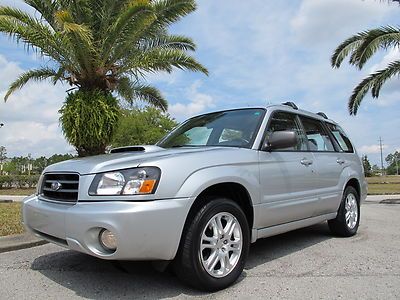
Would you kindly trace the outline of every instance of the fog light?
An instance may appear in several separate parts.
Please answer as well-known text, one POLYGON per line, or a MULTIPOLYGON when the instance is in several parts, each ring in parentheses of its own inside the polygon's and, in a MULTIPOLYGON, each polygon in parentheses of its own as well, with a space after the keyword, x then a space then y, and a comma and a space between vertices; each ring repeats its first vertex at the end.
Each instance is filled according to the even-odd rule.
POLYGON ((102 229, 100 232, 99 236, 99 240, 103 248, 110 251, 115 251, 117 247, 116 244, 116 238, 114 234, 110 231, 106 229, 102 229))

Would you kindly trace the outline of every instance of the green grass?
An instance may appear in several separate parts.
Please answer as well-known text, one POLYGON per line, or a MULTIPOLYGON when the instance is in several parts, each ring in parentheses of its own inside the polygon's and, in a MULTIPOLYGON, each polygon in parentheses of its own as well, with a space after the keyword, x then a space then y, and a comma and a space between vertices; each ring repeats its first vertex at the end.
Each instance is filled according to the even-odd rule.
POLYGON ((394 175, 390 175, 386 176, 381 176, 367 177, 367 180, 369 184, 373 184, 388 183, 400 184, 400 176, 394 175))
POLYGON ((400 194, 400 176, 392 175, 390 176, 381 176, 369 177, 367 178, 368 186, 368 194, 374 195, 379 194, 400 194))
POLYGON ((0 195, 8 195, 25 196, 30 195, 34 193, 35 193, 36 189, 34 188, 22 188, 24 189, 18 188, 7 188, 5 189, 0 189, 0 195))
POLYGON ((369 195, 392 194, 400 194, 400 184, 370 184, 368 187, 368 193, 369 195))
POLYGON ((21 208, 22 204, 14 202, 15 203, 0 203, 0 236, 3 236, 23 233, 24 229, 21 223, 21 208))

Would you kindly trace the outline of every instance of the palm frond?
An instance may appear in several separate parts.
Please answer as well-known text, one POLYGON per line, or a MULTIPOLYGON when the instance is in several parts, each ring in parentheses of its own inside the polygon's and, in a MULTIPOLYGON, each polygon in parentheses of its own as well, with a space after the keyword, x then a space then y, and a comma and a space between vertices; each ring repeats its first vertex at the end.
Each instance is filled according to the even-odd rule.
POLYGON ((362 69, 366 62, 380 49, 387 49, 391 47, 400 47, 400 28, 391 26, 386 26, 380 28, 363 31, 347 39, 336 48, 331 58, 331 64, 333 68, 338 68, 346 57, 350 55, 349 63, 361 69, 362 69))
POLYGON ((173 67, 183 70, 198 71, 208 75, 208 70, 202 65, 194 58, 183 51, 176 49, 154 49, 153 51, 149 51, 142 54, 134 58, 131 63, 126 65, 127 70, 130 69, 138 69, 142 70, 146 72, 152 72, 165 71, 169 73, 173 72, 173 67))
POLYGON ((24 2, 32 7, 37 11, 39 12, 41 16, 53 29, 53 30, 57 30, 57 25, 55 21, 54 16, 59 7, 57 4, 57 1, 47 0, 24 0, 24 2))
POLYGON ((67 45, 67 48, 72 50, 72 54, 75 61, 79 64, 81 72, 81 77, 88 77, 93 76, 93 72, 92 63, 96 58, 96 49, 94 45, 92 32, 89 27, 84 24, 80 24, 76 23, 72 15, 68 11, 64 10, 59 10, 55 15, 55 20, 59 25, 62 30, 61 34, 63 42, 67 45))
POLYGON ((148 0, 133 1, 118 17, 108 31, 104 41, 102 56, 108 58, 112 52, 116 53, 113 58, 109 60, 112 63, 120 58, 121 53, 126 52, 126 46, 132 47, 140 36, 141 32, 154 21, 155 17, 151 6, 148 0), (123 44, 121 48, 121 43, 123 44))
POLYGON ((60 10, 55 13, 55 19, 65 33, 72 34, 78 38, 81 42, 82 43, 86 45, 91 45, 93 39, 91 31, 87 26, 83 24, 76 24, 72 16, 68 11, 64 10, 60 10))
POLYGON ((370 89, 373 98, 378 98, 382 86, 386 81, 395 76, 400 74, 400 60, 391 63, 384 69, 376 72, 370 75, 363 80, 360 84, 356 86, 349 100, 348 107, 349 111, 351 115, 356 115, 359 107, 362 101, 370 89))
POLYGON ((73 64, 68 54, 68 47, 66 47, 58 34, 53 32, 50 27, 20 10, 8 7, 0 7, 0 32, 7 34, 18 42, 21 42, 29 49, 40 52, 42 55, 50 57, 60 64, 69 64, 72 68, 73 64))
POLYGON ((175 49, 187 51, 196 51, 196 46, 193 40, 187 37, 179 35, 161 35, 153 38, 146 39, 143 41, 141 41, 139 46, 142 51, 148 51, 156 48, 165 49, 175 49))
POLYGON ((166 100, 162 95, 159 90, 151 86, 147 85, 135 85, 134 88, 134 94, 136 98, 142 101, 144 101, 150 104, 155 107, 160 109, 165 112, 166 112, 168 108, 168 104, 166 100))
POLYGON ((355 50, 355 56, 349 61, 360 69, 362 69, 366 62, 380 49, 387 49, 390 47, 399 47, 400 43, 400 28, 389 26, 379 28, 367 31, 362 43, 355 50))
POLYGON ((196 2, 193 0, 160 0, 154 2, 153 5, 157 19, 157 23, 160 27, 164 27, 176 22, 185 16, 196 10, 196 2))
POLYGON ((331 66, 334 68, 338 68, 342 65, 341 64, 345 58, 362 44, 364 37, 366 33, 362 32, 349 38, 343 42, 335 49, 334 53, 331 58, 331 66))
POLYGON ((137 82, 133 82, 127 77, 123 77, 119 79, 119 83, 117 87, 117 93, 123 98, 131 105, 138 100, 146 102, 157 108, 161 109, 162 111, 166 111, 168 106, 167 102, 158 89, 148 85, 141 84, 137 82))
POLYGON ((48 78, 53 78, 53 83, 55 84, 58 80, 62 78, 62 73, 53 69, 45 67, 45 68, 36 69, 30 70, 22 74, 10 85, 8 90, 4 98, 5 102, 6 101, 12 93, 21 88, 30 81, 32 80, 36 81, 40 81, 44 80, 48 78))

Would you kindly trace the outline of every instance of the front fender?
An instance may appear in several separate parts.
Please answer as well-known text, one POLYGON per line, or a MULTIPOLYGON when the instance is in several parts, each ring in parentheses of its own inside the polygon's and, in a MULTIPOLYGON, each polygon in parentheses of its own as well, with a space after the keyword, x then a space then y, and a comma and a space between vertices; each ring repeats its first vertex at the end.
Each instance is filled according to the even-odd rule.
POLYGON ((259 172, 258 167, 255 163, 254 165, 244 167, 242 166, 217 166, 204 168, 191 173, 182 184, 179 188, 176 197, 196 197, 203 191, 209 187, 221 183, 236 183, 242 185, 248 192, 251 198, 253 206, 260 203, 259 172))

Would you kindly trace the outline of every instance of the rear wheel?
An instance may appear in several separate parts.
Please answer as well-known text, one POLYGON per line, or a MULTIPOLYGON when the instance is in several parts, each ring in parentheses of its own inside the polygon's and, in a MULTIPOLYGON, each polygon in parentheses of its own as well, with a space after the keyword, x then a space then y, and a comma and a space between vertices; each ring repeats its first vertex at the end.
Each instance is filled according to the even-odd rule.
POLYGON ((339 208, 338 213, 336 218, 328 221, 329 229, 335 234, 341 236, 347 237, 352 236, 356 234, 359 226, 360 214, 359 200, 359 196, 356 190, 353 187, 349 186, 345 190, 343 196, 341 204, 339 208))
POLYGON ((250 238, 249 228, 246 217, 241 208, 236 203, 231 200, 222 198, 211 198, 210 201, 203 205, 195 215, 192 221, 186 225, 179 250, 174 263, 174 269, 179 278, 190 285, 203 290, 212 291, 223 289, 235 282, 242 272, 247 256, 249 248, 250 238))

